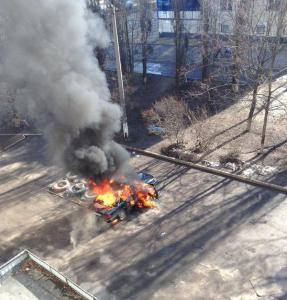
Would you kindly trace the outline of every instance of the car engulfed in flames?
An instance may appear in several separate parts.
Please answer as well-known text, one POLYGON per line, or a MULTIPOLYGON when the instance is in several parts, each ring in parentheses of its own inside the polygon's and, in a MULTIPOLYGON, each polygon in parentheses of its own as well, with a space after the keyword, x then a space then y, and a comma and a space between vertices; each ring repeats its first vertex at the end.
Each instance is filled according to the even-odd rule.
POLYGON ((98 183, 92 180, 89 183, 89 188, 97 195, 92 205, 95 211, 103 216, 106 221, 113 224, 125 219, 130 212, 135 209, 141 210, 157 207, 156 202, 158 199, 158 193, 154 185, 149 184, 139 180, 133 180, 129 182, 125 180, 106 179, 98 183))

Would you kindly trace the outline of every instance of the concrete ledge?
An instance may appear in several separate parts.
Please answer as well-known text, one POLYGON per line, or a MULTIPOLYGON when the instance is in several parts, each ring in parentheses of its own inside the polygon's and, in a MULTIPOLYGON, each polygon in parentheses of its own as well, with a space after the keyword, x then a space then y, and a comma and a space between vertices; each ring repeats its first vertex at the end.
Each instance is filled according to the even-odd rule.
MULTIPOLYGON (((16 272, 20 272, 21 266, 26 260, 30 260, 38 266, 48 272, 51 276, 55 278, 59 281, 68 286, 78 295, 82 296, 82 299, 91 300, 97 300, 97 298, 89 293, 85 291, 79 286, 59 272, 52 267, 47 263, 32 253, 28 250, 24 250, 11 259, 0 267, 0 296, 1 294, 1 286, 5 287, 5 281, 11 277, 15 277, 20 276, 16 272)), ((29 282, 29 290, 29 294, 31 291, 31 285, 29 282)), ((33 282, 33 285, 37 286, 37 282, 33 282)), ((51 291, 54 288, 51 282, 51 291)), ((11 286, 7 288, 11 291, 11 286)), ((46 280, 47 284, 50 283, 48 280, 46 280)), ((30 281, 34 279, 29 278, 30 281)), ((5 293, 9 293, 6 290, 5 293)), ((69 299, 74 299, 72 298, 66 298, 69 299)), ((41 277, 39 275, 39 280, 41 277)))

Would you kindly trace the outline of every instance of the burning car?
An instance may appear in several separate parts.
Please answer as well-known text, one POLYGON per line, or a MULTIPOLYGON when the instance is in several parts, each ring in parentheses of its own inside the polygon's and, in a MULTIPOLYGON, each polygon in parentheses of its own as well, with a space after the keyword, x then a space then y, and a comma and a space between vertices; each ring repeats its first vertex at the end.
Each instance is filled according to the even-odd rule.
POLYGON ((158 193, 154 185, 146 183, 143 181, 137 180, 127 183, 112 179, 110 180, 105 180, 99 183, 92 181, 90 183, 90 189, 94 191, 97 196, 93 203, 93 208, 97 213, 101 214, 108 223, 113 223, 124 220, 131 211, 152 208, 156 207, 156 202, 158 199, 158 193))
POLYGON ((49 185, 48 190, 65 198, 74 198, 87 203, 87 207, 92 209, 102 216, 109 223, 121 221, 126 218, 130 211, 135 210, 141 210, 156 207, 156 202, 158 199, 158 193, 155 187, 157 180, 150 174, 142 172, 138 172, 136 178, 132 179, 128 179, 124 177, 110 179, 106 179, 100 182, 97 182, 91 179, 89 180, 74 174, 68 173, 67 176, 59 181, 49 185))

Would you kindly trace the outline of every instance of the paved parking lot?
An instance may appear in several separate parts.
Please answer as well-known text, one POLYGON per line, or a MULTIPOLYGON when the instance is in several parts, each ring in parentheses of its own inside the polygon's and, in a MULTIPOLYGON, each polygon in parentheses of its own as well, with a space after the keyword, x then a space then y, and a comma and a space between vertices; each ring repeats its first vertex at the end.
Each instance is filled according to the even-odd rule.
POLYGON ((108 227, 90 211, 47 193, 46 188, 50 182, 61 176, 62 171, 49 165, 45 157, 45 143, 38 137, 28 139, 7 152, 2 153, 0 159, 0 217, 1 221, 0 238, 0 264, 23 249, 27 248, 62 272, 84 288, 102 299, 259 299, 287 299, 287 223, 286 218, 287 204, 285 195, 256 188, 228 180, 141 156, 132 159, 131 163, 135 168, 147 171, 159 179, 160 201, 159 208, 134 216, 113 228, 108 227))

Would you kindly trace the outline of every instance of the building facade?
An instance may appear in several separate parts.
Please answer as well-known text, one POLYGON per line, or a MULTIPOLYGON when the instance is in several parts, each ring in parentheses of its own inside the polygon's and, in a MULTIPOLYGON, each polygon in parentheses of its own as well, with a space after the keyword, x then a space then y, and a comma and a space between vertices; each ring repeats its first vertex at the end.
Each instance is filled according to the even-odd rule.
MULTIPOLYGON (((204 9, 208 10, 209 26, 209 31, 213 33, 225 35, 233 34, 235 30, 238 14, 240 13, 243 18, 250 35, 269 36, 275 36, 277 31, 276 21, 278 16, 286 6, 286 0, 175 0, 181 2, 180 9, 185 31, 191 34, 201 34, 203 30, 203 11, 204 9)), ((157 10, 159 33, 161 35, 172 35, 174 31, 174 14, 172 0, 157 0, 157 10)), ((285 23, 283 30, 282 35, 286 36, 287 32, 285 23)))

